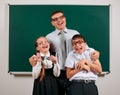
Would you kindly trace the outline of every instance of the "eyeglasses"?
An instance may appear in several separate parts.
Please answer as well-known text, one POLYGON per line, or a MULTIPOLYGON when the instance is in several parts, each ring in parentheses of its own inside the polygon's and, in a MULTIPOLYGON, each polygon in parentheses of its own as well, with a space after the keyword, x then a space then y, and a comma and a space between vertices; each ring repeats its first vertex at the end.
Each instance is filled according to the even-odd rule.
POLYGON ((65 18, 65 16, 63 15, 57 18, 52 18, 52 21, 56 21, 55 22, 59 20, 60 19, 61 20, 65 18))
POLYGON ((77 40, 79 41, 74 41, 73 40, 72 45, 82 44, 86 42, 82 40, 77 40))

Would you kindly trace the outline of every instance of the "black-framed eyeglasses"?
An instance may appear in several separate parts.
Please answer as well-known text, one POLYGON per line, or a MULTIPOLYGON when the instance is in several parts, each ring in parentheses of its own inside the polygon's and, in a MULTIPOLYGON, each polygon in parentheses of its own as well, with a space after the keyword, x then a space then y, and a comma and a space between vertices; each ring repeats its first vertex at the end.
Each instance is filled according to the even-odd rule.
POLYGON ((74 41, 73 40, 72 45, 82 44, 86 42, 83 40, 79 40, 78 41, 74 41))
POLYGON ((52 18, 52 21, 58 21, 60 19, 61 20, 65 18, 65 16, 63 15, 61 16, 56 18, 52 18))

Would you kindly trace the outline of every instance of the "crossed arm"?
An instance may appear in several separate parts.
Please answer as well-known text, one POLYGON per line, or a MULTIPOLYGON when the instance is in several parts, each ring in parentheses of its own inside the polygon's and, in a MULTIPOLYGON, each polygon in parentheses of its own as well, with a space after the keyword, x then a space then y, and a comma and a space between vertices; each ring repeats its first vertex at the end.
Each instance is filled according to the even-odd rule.
POLYGON ((89 61, 85 59, 82 60, 81 60, 76 64, 75 68, 68 68, 67 66, 66 71, 67 78, 70 78, 77 73, 83 70, 86 70, 87 72, 91 71, 95 73, 101 73, 102 71, 102 69, 100 61, 98 59, 92 62, 89 61))

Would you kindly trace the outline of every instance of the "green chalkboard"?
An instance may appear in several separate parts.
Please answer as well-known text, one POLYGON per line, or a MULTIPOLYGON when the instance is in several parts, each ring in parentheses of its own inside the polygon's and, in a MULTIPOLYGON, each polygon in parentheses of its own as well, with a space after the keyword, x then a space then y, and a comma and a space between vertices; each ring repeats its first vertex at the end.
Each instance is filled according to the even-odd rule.
POLYGON ((31 72, 32 69, 30 64, 28 60, 30 56, 34 54, 35 51, 34 46, 34 42, 36 38, 40 36, 44 36, 54 30, 54 26, 53 28, 51 24, 50 17, 51 13, 56 10, 62 10, 67 18, 67 28, 74 29, 78 31, 85 36, 89 46, 94 48, 100 52, 100 60, 102 64, 103 71, 108 72, 110 71, 110 66, 109 57, 110 53, 109 49, 110 49, 109 45, 110 31, 110 19, 109 14, 110 6, 108 5, 9 5, 9 72, 31 72))

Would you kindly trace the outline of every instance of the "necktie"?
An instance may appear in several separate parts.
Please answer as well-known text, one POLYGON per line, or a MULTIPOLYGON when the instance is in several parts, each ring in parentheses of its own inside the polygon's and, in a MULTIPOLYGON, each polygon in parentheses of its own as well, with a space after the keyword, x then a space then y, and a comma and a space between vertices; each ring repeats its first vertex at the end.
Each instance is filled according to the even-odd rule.
POLYGON ((41 56, 41 58, 43 61, 45 57, 43 56, 41 56))
POLYGON ((50 60, 49 57, 41 56, 41 58, 44 62, 45 59, 50 60))
POLYGON ((62 63, 64 64, 65 63, 66 55, 66 43, 64 35, 64 33, 65 32, 61 31, 60 36, 61 45, 62 55, 62 63))

